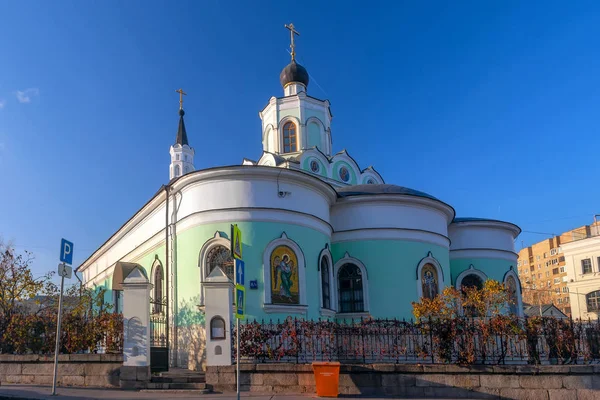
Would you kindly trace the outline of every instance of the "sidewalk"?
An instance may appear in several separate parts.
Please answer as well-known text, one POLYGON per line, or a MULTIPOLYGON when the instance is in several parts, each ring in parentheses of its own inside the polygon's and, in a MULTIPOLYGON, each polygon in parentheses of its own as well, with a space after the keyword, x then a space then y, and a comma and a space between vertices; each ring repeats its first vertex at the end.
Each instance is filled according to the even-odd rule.
MULTIPOLYGON (((51 386, 7 385, 3 384, 0 388, 0 400, 13 399, 47 400, 72 399, 90 400, 95 399, 131 400, 140 399, 189 399, 193 398, 205 400, 233 400, 237 398, 235 393, 219 394, 203 394, 192 391, 161 390, 145 391, 127 391, 116 389, 90 388, 60 387, 56 390, 58 396, 51 396, 51 386)), ((307 400, 313 398, 317 398, 315 394, 297 395, 287 395, 283 394, 271 395, 248 393, 242 393, 240 397, 261 400, 307 400)))

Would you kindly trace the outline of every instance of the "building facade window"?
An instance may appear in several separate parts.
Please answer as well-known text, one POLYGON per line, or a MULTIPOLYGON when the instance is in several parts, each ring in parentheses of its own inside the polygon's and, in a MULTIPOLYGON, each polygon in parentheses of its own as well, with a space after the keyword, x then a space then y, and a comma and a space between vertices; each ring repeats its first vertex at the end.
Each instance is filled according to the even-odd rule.
POLYGON ((339 306, 339 312, 344 313, 352 313, 365 311, 364 304, 364 300, 363 279, 361 270, 356 264, 348 263, 342 266, 339 271, 338 276, 339 306))
POLYGON ((518 312, 518 299, 517 284, 516 279, 512 276, 508 276, 505 282, 509 297, 509 312, 515 316, 518 312))
POLYGON ((174 169, 175 169, 175 175, 176 177, 180 175, 181 173, 180 166, 178 165, 176 165, 174 169))
POLYGON ((234 260, 229 249, 222 245, 218 245, 210 249, 207 256, 206 260, 207 270, 207 277, 218 265, 226 275, 231 281, 235 281, 234 272, 234 260))
POLYGON ((330 281, 330 273, 329 269, 330 269, 328 261, 326 257, 322 257, 321 260, 320 270, 321 274, 322 307, 327 309, 331 309, 331 302, 330 281))
POLYGON ((211 340, 221 340, 226 338, 225 322, 223 318, 219 316, 216 316, 211 319, 210 324, 210 328, 211 340))
POLYGON ((152 308, 151 312, 154 314, 161 314, 163 311, 163 283, 164 275, 162 266, 160 263, 156 263, 154 267, 153 278, 153 285, 154 283, 153 292, 153 297, 152 308))
POLYGON ((597 290, 586 295, 587 311, 590 312, 596 312, 600 311, 600 290, 597 290))
POLYGON ((297 132, 296 125, 290 121, 285 124, 283 128, 283 145, 284 153, 297 152, 297 132))
POLYGON ((591 259, 584 259, 582 260, 581 261, 582 269, 582 273, 584 274, 588 274, 592 272, 592 268, 591 259))

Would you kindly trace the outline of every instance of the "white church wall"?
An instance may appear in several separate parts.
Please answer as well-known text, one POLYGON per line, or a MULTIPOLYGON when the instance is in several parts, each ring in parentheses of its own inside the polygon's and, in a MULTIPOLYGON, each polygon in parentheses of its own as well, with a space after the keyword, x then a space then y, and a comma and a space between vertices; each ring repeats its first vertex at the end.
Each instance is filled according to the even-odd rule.
POLYGON ((447 226, 449 214, 443 212, 433 201, 412 196, 398 196, 382 198, 377 196, 356 196, 358 197, 340 199, 332 209, 331 214, 331 222, 334 228, 333 242, 345 240, 364 240, 373 235, 383 235, 387 238, 430 242, 448 248, 449 244, 447 226), (367 230, 378 230, 372 233, 367 230), (427 204, 432 204, 428 208, 427 204))

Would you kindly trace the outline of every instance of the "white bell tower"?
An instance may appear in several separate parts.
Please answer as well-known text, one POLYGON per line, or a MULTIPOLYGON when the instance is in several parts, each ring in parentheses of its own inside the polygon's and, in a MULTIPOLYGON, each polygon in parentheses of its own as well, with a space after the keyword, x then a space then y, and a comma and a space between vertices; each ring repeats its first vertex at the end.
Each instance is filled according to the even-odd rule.
POLYGON ((180 89, 176 91, 180 94, 179 125, 175 143, 170 148, 171 163, 169 169, 169 176, 170 180, 177 178, 195 170, 194 165, 194 157, 195 153, 194 149, 189 146, 187 135, 184 122, 183 95, 187 95, 180 89))

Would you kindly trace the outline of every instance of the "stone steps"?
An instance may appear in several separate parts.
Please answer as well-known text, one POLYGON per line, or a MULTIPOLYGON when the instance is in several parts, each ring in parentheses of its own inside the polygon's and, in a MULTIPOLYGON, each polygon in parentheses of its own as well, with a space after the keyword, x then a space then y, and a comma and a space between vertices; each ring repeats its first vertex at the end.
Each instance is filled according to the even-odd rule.
POLYGON ((146 391, 162 391, 166 390, 173 391, 181 391, 197 393, 199 394, 212 392, 206 384, 204 372, 199 372, 176 368, 153 376, 152 375, 150 384, 148 383, 146 391))
POLYGON ((159 382, 151 382, 147 384, 147 390, 185 390, 204 391, 208 392, 209 390, 207 387, 206 383, 177 383, 173 382, 169 383, 159 382))

